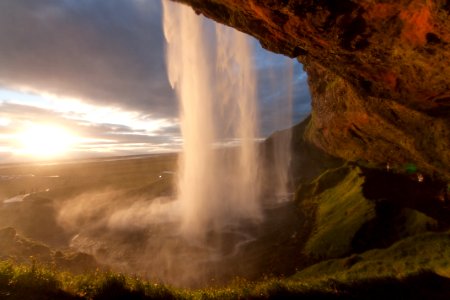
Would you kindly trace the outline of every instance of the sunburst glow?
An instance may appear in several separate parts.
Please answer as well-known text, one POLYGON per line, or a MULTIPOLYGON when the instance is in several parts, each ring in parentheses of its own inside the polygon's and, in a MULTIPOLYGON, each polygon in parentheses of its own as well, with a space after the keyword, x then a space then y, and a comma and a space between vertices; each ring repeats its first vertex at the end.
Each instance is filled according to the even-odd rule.
POLYGON ((62 155, 69 151, 76 141, 75 137, 72 133, 65 129, 56 125, 40 124, 32 124, 16 135, 17 142, 19 143, 18 153, 36 157, 44 157, 49 158, 62 155))

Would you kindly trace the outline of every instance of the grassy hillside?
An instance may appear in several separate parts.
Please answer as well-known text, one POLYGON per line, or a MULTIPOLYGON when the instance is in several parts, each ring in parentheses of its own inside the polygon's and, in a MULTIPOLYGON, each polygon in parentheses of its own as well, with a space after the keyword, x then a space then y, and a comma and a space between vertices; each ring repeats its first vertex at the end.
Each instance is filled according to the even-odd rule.
MULTIPOLYGON (((314 196, 308 201, 314 201, 318 207, 316 213, 316 223, 313 231, 305 247, 305 252, 312 257, 323 258, 338 257, 349 253, 351 249, 351 244, 354 237, 357 232, 362 225, 375 217, 375 213, 374 204, 363 197, 361 187, 364 180, 360 173, 360 168, 341 167, 341 168, 327 171, 311 184, 314 191, 314 196), (337 185, 326 188, 322 185, 324 185, 337 180, 341 180, 337 185)), ((299 193, 303 193, 300 189, 299 193)))
POLYGON ((2 299, 110 299, 259 299, 323 299, 380 299, 380 297, 388 297, 392 299, 447 299, 450 295, 450 280, 433 272, 423 270, 418 272, 387 276, 381 275, 364 276, 353 279, 341 277, 337 279, 331 276, 325 276, 321 278, 300 276, 288 279, 269 279, 258 282, 249 282, 242 280, 236 280, 233 284, 223 287, 215 287, 191 290, 174 288, 162 284, 145 281, 135 278, 108 272, 103 273, 99 272, 75 276, 67 273, 59 273, 49 269, 35 265, 31 266, 18 266, 8 262, 0 262, 0 295, 2 299))
POLYGON ((324 261, 301 271, 293 277, 297 279, 312 278, 332 278, 338 280, 359 280, 364 278, 383 277, 389 276, 402 277, 425 270, 450 278, 450 232, 444 232, 442 233, 426 233, 406 238, 385 249, 376 249, 344 258, 324 261))
MULTIPOLYGON (((344 162, 329 156, 305 142, 304 132, 308 124, 306 120, 293 128, 292 186, 296 186, 295 201, 265 210, 265 222, 247 229, 258 239, 243 244, 238 254, 221 260, 211 271, 210 265, 203 265, 210 273, 198 268, 183 269, 183 264, 189 265, 190 257, 179 255, 184 249, 177 239, 171 240, 177 256, 170 260, 170 272, 197 278, 206 277, 208 288, 181 289, 129 274, 142 274, 148 278, 158 278, 164 266, 148 264, 154 254, 151 250, 166 242, 157 240, 158 233, 165 232, 167 227, 162 226, 110 229, 105 215, 139 204, 142 209, 156 197, 172 195, 174 173, 176 162, 176 156, 158 156, 133 160, 105 161, 49 166, 16 166, 1 169, 4 176, 27 175, 0 181, 0 195, 3 199, 22 193, 32 193, 22 201, 2 204, 0 208, 0 227, 9 226, 17 227, 0 230, 0 299, 278 299, 294 298, 311 299, 368 299, 393 298, 416 299, 450 299, 450 210, 448 204, 448 185, 413 171, 406 175, 395 170, 373 169, 344 162), (75 233, 83 241, 98 243, 99 247, 89 255, 67 248, 75 233), (131 258, 132 265, 123 274, 110 271, 99 257, 116 258, 121 263, 131 258), (69 223, 61 223, 61 211, 74 217, 63 219, 69 223), (231 279, 238 274, 246 278, 231 279), (132 256, 139 251, 146 255, 132 256), (139 266, 146 274, 137 272, 139 266)), ((281 133, 271 137, 262 147, 267 163, 265 176, 267 188, 271 188, 271 149, 281 133)), ((231 235, 222 241, 225 246, 236 237, 231 235)), ((131 215, 138 222, 141 215, 131 215)))

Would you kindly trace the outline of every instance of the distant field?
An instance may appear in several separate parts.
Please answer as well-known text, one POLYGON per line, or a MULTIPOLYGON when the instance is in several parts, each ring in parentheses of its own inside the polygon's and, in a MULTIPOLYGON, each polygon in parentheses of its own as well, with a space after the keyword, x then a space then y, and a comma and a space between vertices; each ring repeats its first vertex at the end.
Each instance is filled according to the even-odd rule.
MULTIPOLYGON (((28 294, 55 295, 85 299, 110 299, 114 294, 133 295, 139 298, 220 299, 259 299, 293 297, 340 299, 380 298, 393 297, 447 299, 449 283, 449 227, 437 227, 438 220, 407 207, 395 220, 404 225, 391 227, 391 232, 371 226, 372 232, 379 230, 382 238, 389 234, 399 237, 380 249, 370 249, 354 253, 353 248, 365 224, 373 224, 377 217, 382 221, 388 219, 373 207, 377 204, 364 197, 364 178, 359 167, 347 165, 327 170, 311 182, 300 184, 294 201, 274 203, 269 192, 264 197, 264 218, 262 223, 240 222, 233 224, 224 232, 209 231, 207 248, 191 242, 178 234, 180 208, 176 202, 177 154, 154 156, 44 164, 3 165, 0 170, 0 260, 8 260, 0 263, 0 293, 8 293, 21 299, 28 294), (183 287, 208 287, 200 290, 174 289, 168 285, 183 287), (75 275, 59 272, 67 269, 75 275), (120 273, 104 273, 104 269, 120 273)), ((378 235, 371 234, 367 237, 374 240, 378 235)), ((271 187, 268 175, 267 188, 271 187)))
POLYGON ((177 154, 162 154, 145 157, 137 157, 114 159, 104 159, 84 161, 76 161, 48 164, 32 164, 4 165, 0 166, 0 227, 12 226, 25 236, 35 239, 54 246, 67 246, 72 233, 62 229, 58 221, 58 210, 67 201, 86 194, 100 194, 106 191, 113 191, 117 195, 140 195, 152 198, 161 194, 168 194, 173 192, 174 178, 164 171, 175 172, 177 164, 177 154))
MULTIPOLYGON (((239 224, 231 224, 226 233, 211 231, 208 238, 213 250, 196 246, 179 236, 178 229, 180 209, 174 202, 176 198, 177 154, 165 154, 152 156, 68 162, 49 164, 0 165, 0 228, 9 226, 15 228, 19 234, 58 249, 69 248, 93 255, 101 264, 112 266, 114 270, 154 278, 162 277, 170 282, 174 280, 181 285, 208 280, 225 281, 238 276, 256 279, 266 275, 284 275, 293 274, 297 268, 303 264, 304 257, 297 250, 303 241, 298 239, 302 220, 294 202, 267 206, 264 210, 265 218, 261 225, 244 221, 239 224), (179 273, 187 273, 189 269, 192 278, 178 280, 179 273), (219 255, 220 260, 211 257, 219 255)), ((266 195, 263 202, 277 201, 266 195)))
POLYGON ((32 164, 0 165, 0 199, 4 200, 17 195, 22 194, 49 191, 45 193, 45 197, 55 199, 70 197, 77 194, 91 190, 99 190, 108 188, 121 189, 128 189, 139 188, 152 183, 160 179, 158 176, 165 171, 175 171, 177 163, 177 154, 160 154, 146 157, 136 157, 113 159, 83 160, 57 163, 51 164, 32 164))

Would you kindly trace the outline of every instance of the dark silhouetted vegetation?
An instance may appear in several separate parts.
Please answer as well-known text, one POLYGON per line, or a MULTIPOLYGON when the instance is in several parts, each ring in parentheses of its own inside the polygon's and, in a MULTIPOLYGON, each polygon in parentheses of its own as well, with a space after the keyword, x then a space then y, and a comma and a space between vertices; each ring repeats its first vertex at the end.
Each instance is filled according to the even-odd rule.
POLYGON ((389 276, 376 276, 368 278, 347 280, 329 278, 319 279, 315 278, 293 279, 268 279, 257 282, 248 282, 244 280, 237 280, 228 286, 193 290, 176 288, 146 281, 116 273, 106 272, 99 272, 75 276, 67 273, 59 273, 40 266, 17 266, 10 262, 1 262, 0 267, 0 299, 93 299, 97 300, 106 299, 110 300, 117 299, 299 299, 380 299, 385 297, 391 299, 447 299, 450 295, 450 280, 431 271, 421 270, 403 277, 389 276))

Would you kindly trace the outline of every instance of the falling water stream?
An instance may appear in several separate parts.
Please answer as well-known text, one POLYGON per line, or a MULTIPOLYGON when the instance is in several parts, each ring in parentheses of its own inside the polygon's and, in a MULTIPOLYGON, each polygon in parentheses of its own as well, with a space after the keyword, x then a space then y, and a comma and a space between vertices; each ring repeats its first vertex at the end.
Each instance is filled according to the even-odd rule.
MULTIPOLYGON (((167 63, 169 80, 178 97, 180 105, 180 124, 183 140, 183 149, 176 174, 178 187, 176 195, 153 198, 122 199, 116 209, 112 206, 113 193, 96 194, 91 196, 111 210, 101 211, 92 225, 84 222, 85 211, 81 214, 76 213, 76 207, 86 207, 82 201, 92 202, 87 196, 74 200, 64 207, 60 214, 65 221, 84 225, 71 241, 72 248, 95 255, 100 262, 125 272, 130 272, 179 286, 203 286, 230 280, 236 276, 257 278, 266 272, 285 274, 295 269, 294 261, 299 260, 295 237, 299 223, 293 202, 278 202, 276 194, 286 194, 286 170, 289 165, 290 132, 279 135, 268 159, 262 143, 258 141, 260 124, 257 102, 257 83, 251 38, 235 30, 209 22, 195 14, 190 8, 171 1, 162 1, 164 12, 164 32, 167 42, 167 63), (262 167, 267 160, 271 162, 266 173, 262 167)), ((285 115, 285 109, 273 109, 275 126, 285 128, 290 126, 290 115, 285 115)), ((285 101, 279 107, 290 107, 292 91, 287 87, 285 101)), ((275 78, 274 87, 281 81, 292 82, 292 73, 287 72, 287 78, 275 78)))
POLYGON ((277 97, 281 99, 280 103, 271 109, 273 114, 272 119, 275 128, 284 129, 273 134, 272 153, 271 161, 272 161, 271 171, 274 175, 272 178, 276 200, 277 204, 289 201, 292 197, 291 193, 290 180, 291 149, 292 145, 292 129, 293 124, 292 120, 293 94, 293 61, 286 58, 284 62, 286 71, 280 79, 279 74, 274 74, 271 77, 272 90, 278 91, 282 89, 282 95, 277 97), (280 86, 282 84, 286 85, 283 90, 280 86))
POLYGON ((168 46, 167 51, 168 77, 172 86, 176 91, 181 105, 180 121, 183 140, 183 153, 179 167, 179 198, 182 209, 182 233, 191 238, 203 239, 211 230, 220 231, 233 226, 241 220, 260 221, 262 216, 259 200, 258 146, 256 142, 258 135, 256 105, 256 82, 254 68, 252 64, 252 48, 249 39, 240 32, 218 25, 213 29, 203 25, 204 20, 193 13, 188 7, 164 1, 164 30, 168 46), (230 138, 237 141, 238 146, 226 153, 214 146, 222 144, 224 138, 230 138), (212 39, 216 39, 216 43, 208 42, 212 39))

